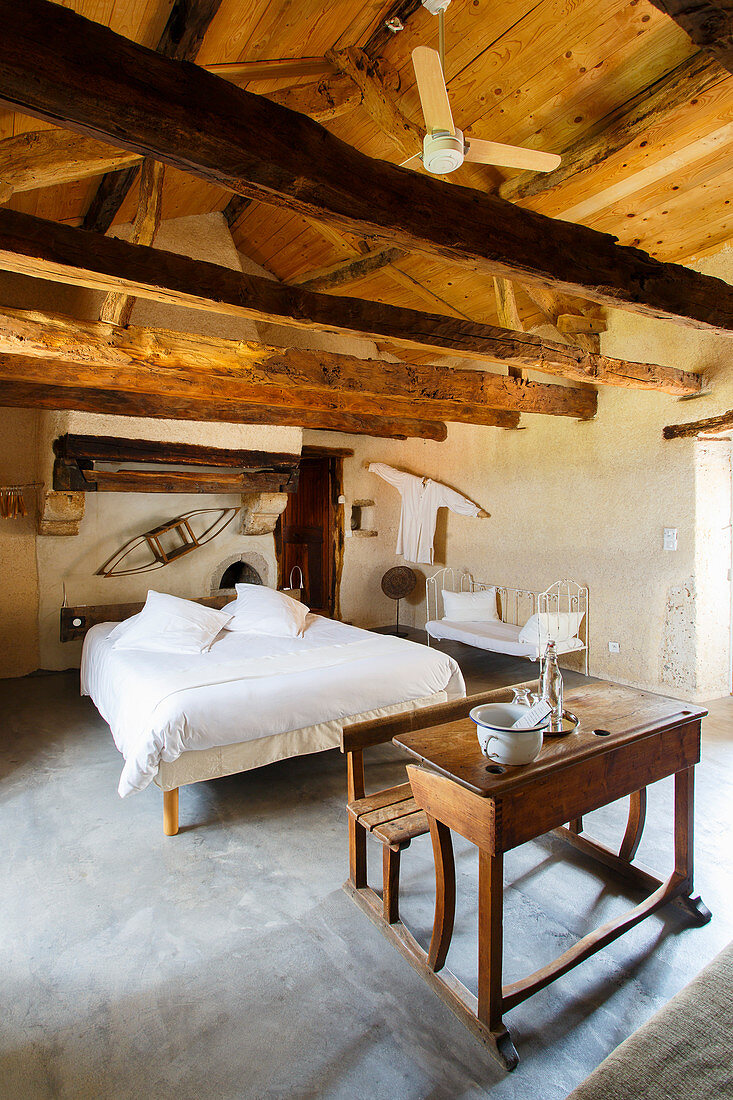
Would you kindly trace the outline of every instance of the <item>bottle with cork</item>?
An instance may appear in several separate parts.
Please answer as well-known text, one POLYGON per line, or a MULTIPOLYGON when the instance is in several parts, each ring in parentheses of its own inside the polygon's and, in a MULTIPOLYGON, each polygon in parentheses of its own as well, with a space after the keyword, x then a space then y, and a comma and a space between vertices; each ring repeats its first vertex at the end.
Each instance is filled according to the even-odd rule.
POLYGON ((548 732, 553 733, 563 733, 563 681, 557 660, 556 644, 554 640, 550 640, 547 644, 540 679, 540 698, 545 701, 551 708, 550 724, 548 732))

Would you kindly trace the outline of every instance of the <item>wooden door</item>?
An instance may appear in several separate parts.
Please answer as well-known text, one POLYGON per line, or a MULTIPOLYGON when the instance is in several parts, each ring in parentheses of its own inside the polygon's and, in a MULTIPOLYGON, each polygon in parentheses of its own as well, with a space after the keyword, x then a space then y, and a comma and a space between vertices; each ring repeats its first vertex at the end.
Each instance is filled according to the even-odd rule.
POLYGON ((303 601, 316 613, 332 616, 335 610, 335 565, 334 560, 336 505, 332 493, 332 476, 331 465, 334 460, 327 457, 310 457, 301 459, 299 480, 297 492, 289 496, 287 507, 281 519, 280 559, 282 585, 288 586, 292 570, 296 566, 301 568, 303 579, 303 601))

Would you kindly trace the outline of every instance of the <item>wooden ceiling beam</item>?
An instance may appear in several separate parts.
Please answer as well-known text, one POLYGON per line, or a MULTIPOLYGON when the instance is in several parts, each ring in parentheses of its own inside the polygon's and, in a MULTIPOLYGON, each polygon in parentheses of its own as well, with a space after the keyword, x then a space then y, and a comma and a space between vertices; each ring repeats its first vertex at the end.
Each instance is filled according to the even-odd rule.
POLYGON ((404 157, 410 157, 422 149, 425 130, 405 116, 384 84, 377 65, 363 50, 353 46, 342 50, 331 51, 327 55, 340 70, 352 80, 362 93, 364 107, 377 127, 400 151, 404 157))
MULTIPOLYGON (((493 280, 498 319, 501 327, 516 331, 523 331, 523 326, 516 301, 514 285, 510 280, 495 276, 493 280)), ((519 380, 522 376, 521 368, 510 366, 508 370, 509 376, 519 380)))
POLYGON ((553 220, 490 195, 454 186, 366 157, 303 116, 243 90, 202 70, 158 55, 48 0, 0 0, 4 44, 0 58, 0 99, 15 108, 159 159, 219 186, 400 247, 454 262, 475 272, 536 283, 609 305, 720 332, 733 331, 733 286, 677 265, 662 263, 633 248, 617 246, 613 238, 582 226, 553 220))
MULTIPOLYGON (((198 53, 207 31, 223 0, 175 0, 155 51, 163 57, 181 62, 192 61, 198 53)), ((129 167, 123 170, 107 174, 102 179, 84 217, 83 228, 106 234, 112 224, 138 173, 137 167, 129 167)))
POLYGON ((363 102, 363 93, 349 75, 342 74, 333 76, 314 82, 262 93, 268 100, 298 113, 304 114, 318 122, 329 121, 358 107, 363 102))
MULTIPOLYGON (((133 244, 153 245, 161 220, 163 184, 165 171, 165 165, 148 157, 143 161, 140 177, 138 207, 131 239, 133 244)), ((111 292, 106 295, 100 310, 100 320, 121 326, 128 326, 136 297, 123 293, 111 292)))
MULTIPOLYGON (((290 407, 273 407, 218 398, 194 398, 190 396, 120 390, 112 380, 110 387, 99 385, 92 388, 63 385, 50 379, 39 382, 28 382, 7 376, 5 358, 0 356, 0 406, 61 410, 65 409, 136 417, 291 426, 400 439, 413 437, 444 441, 448 429, 441 422, 393 417, 386 415, 365 416, 337 411, 323 411, 290 407)), ((8 357, 16 365, 17 356, 8 357)), ((510 418, 515 414, 496 414, 510 418)))
POLYGON ((54 186, 98 175, 102 172, 138 165, 142 159, 138 154, 102 143, 94 139, 67 131, 50 129, 41 131, 31 131, 0 141, 0 202, 5 203, 16 193, 54 186))
POLYGON ((16 211, 0 208, 0 267, 15 273, 107 291, 121 291, 160 302, 278 324, 362 336, 410 348, 441 352, 560 375, 576 381, 662 390, 679 395, 697 393, 701 382, 697 375, 671 367, 633 363, 585 353, 581 349, 540 339, 532 334, 515 333, 489 325, 352 298, 315 293, 206 262, 49 222, 16 211))
MULTIPOLYGON (((67 130, 31 131, 0 141, 0 203, 7 202, 13 194, 63 184, 109 172, 117 174, 121 168, 138 168, 143 159, 139 154, 112 146, 67 130)), ((347 75, 337 75, 320 81, 264 93, 266 98, 321 122, 330 120, 358 106, 362 101, 362 92, 347 75)), ((249 202, 235 195, 231 202, 249 202)))
POLYGON ((390 246, 385 246, 346 260, 310 271, 289 280, 290 285, 297 285, 309 290, 328 292, 361 279, 380 270, 408 255, 403 250, 390 246))
POLYGON ((709 51, 729 73, 733 74, 733 5, 730 0, 651 0, 655 7, 673 19, 688 35, 695 44, 709 51))
POLYGON ((663 438, 671 439, 695 437, 699 435, 733 430, 733 409, 722 414, 692 422, 666 426, 663 430, 663 438))
POLYGON ((501 184, 499 191, 501 197, 513 202, 522 202, 535 196, 543 196, 560 188, 575 176, 593 169, 643 136, 651 126, 659 124, 665 117, 726 79, 728 75, 717 60, 701 51, 682 62, 670 72, 641 91, 594 127, 592 132, 562 151, 562 164, 550 173, 523 172, 501 184))
POLYGON ((40 380, 55 362, 79 364, 73 384, 101 384, 102 372, 135 385, 139 373, 146 385, 167 393, 183 377, 192 394, 209 387, 250 402, 331 408, 336 401, 341 409, 368 414, 383 411, 385 405, 401 416, 493 425, 495 411, 540 413, 586 419, 596 415, 596 390, 530 382, 517 382, 501 374, 436 366, 417 367, 326 352, 272 347, 252 342, 233 341, 156 329, 116 327, 106 322, 86 322, 58 315, 0 308, 0 355, 18 355, 25 382, 40 380))
POLYGON ((233 82, 271 81, 279 79, 288 80, 300 79, 306 77, 331 77, 339 71, 331 60, 323 56, 276 59, 262 59, 246 62, 216 63, 204 66, 209 71, 216 75, 233 82))

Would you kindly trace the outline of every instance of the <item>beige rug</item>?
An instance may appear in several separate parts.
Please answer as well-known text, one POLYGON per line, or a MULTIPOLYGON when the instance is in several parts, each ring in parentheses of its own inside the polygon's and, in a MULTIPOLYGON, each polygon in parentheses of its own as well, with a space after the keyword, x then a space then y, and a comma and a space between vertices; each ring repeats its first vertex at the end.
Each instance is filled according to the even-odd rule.
POLYGON ((723 951, 685 988, 606 1058, 596 1070, 568 1096, 568 1100, 683 1100, 733 1100, 733 943, 723 951))

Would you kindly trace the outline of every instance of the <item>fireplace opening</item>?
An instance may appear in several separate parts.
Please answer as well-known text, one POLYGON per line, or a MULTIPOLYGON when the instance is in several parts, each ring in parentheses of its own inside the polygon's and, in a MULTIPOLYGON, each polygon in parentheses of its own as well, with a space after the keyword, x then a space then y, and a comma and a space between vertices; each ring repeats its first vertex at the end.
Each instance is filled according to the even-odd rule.
POLYGON ((226 568, 221 578, 219 585, 219 590, 225 590, 234 589, 236 584, 242 583, 263 585, 262 577, 252 565, 243 561, 235 561, 226 568))

